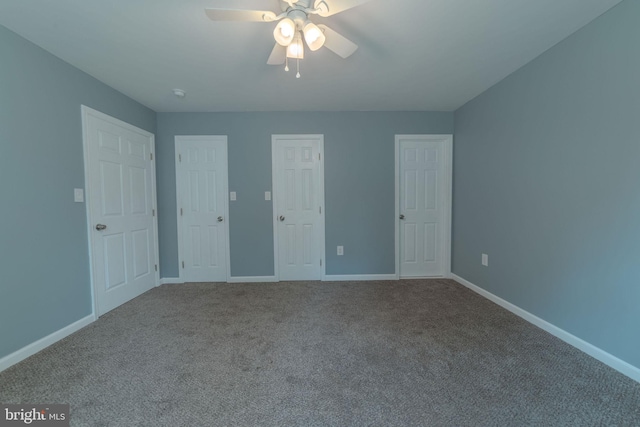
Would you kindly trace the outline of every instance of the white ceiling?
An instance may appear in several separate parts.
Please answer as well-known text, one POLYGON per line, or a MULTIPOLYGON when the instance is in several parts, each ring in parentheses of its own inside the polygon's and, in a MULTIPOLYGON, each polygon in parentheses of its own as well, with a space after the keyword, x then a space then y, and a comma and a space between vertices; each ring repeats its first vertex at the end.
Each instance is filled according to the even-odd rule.
POLYGON ((0 4, 0 23, 57 56, 158 112, 248 111, 350 111, 354 110, 451 111, 459 107, 618 3, 616 0, 377 0, 326 19, 314 17, 357 43, 361 48, 346 61, 324 48, 316 52, 307 52, 301 64, 302 79, 296 79, 293 72, 286 73, 282 67, 265 65, 274 43, 272 33, 275 23, 211 22, 205 15, 204 8, 211 7, 279 10, 277 0, 2 0, 0 4), (187 91, 185 99, 177 99, 171 92, 175 87, 187 91))

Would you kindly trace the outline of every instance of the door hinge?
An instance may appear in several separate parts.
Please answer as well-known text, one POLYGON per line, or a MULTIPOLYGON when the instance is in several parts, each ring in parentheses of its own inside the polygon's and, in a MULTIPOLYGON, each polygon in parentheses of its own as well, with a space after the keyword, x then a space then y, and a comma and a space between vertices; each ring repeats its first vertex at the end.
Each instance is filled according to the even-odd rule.
POLYGON ((152 209, 152 216, 156 217, 155 216, 155 209, 152 209))
POLYGON ((155 268, 156 273, 158 270, 158 266, 156 263, 155 268))
POLYGON ((321 160, 321 155, 322 154, 318 153, 318 159, 321 160))
POLYGON ((153 161, 153 153, 150 153, 150 160, 153 161))
POLYGON ((181 162, 181 154, 178 155, 179 162, 181 162))
POLYGON ((183 260, 182 262, 182 268, 184 269, 185 268, 185 264, 183 260))
POLYGON ((319 209, 319 213, 322 214, 322 210, 320 205, 319 209))
POLYGON ((183 208, 180 208, 180 215, 183 216, 183 208))
POLYGON ((322 259, 320 259, 320 266, 322 266, 322 259))

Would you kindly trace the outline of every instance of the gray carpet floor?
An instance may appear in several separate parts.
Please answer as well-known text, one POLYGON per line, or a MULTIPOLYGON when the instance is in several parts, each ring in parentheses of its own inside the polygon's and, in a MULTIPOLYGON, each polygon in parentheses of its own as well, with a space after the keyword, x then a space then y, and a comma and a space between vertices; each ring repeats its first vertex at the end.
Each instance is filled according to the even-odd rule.
POLYGON ((72 426, 531 426, 640 426, 640 385, 456 283, 447 279, 380 282, 167 285, 156 288, 101 317, 98 321, 0 374, 0 402, 70 403, 72 426))

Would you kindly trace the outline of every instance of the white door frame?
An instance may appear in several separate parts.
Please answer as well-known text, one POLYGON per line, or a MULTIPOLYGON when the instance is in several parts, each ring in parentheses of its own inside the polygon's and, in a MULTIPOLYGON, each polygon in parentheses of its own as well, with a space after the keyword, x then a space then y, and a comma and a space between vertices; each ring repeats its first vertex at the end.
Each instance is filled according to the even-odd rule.
POLYGON ((303 134, 281 135, 272 135, 272 194, 273 216, 274 254, 274 275, 276 281, 280 281, 279 268, 278 224, 278 211, 277 198, 275 192, 277 186, 276 159, 273 155, 276 141, 281 141, 307 139, 314 139, 318 141, 320 158, 319 167, 319 201, 322 214, 320 218, 320 232, 321 236, 320 243, 321 263, 322 261, 321 272, 321 280, 324 281, 326 274, 326 257, 325 242, 326 238, 325 227, 325 221, 326 213, 325 209, 324 170, 324 134, 303 134))
MULTIPOLYGON (((180 142, 189 141, 194 141, 198 142, 207 141, 220 141, 225 143, 226 160, 223 173, 224 181, 223 185, 224 191, 224 216, 225 220, 224 235, 226 242, 226 278, 225 280, 228 284, 230 276, 230 250, 229 227, 229 206, 228 199, 229 195, 228 178, 228 137, 225 135, 200 135, 188 136, 178 135, 174 137, 175 153, 175 168, 177 172, 180 155, 178 148, 180 142)), ((184 186, 178 173, 176 172, 176 204, 177 226, 178 248, 178 261, 179 281, 184 282, 183 268, 181 268, 182 256, 184 254, 183 241, 183 230, 180 212, 181 206, 181 202, 180 198, 181 190, 184 190, 184 186)))
POLYGON ((152 180, 151 184, 152 188, 153 224, 153 236, 155 248, 155 265, 157 266, 154 273, 156 287, 160 285, 159 269, 160 271, 159 258, 158 233, 157 206, 156 179, 155 158, 155 135, 147 131, 81 104, 81 112, 83 140, 84 179, 85 205, 87 224, 90 281, 92 301, 92 312, 95 318, 98 318, 97 309, 97 293, 95 288, 96 284, 94 273, 94 256, 93 252, 94 234, 93 226, 94 222, 92 218, 90 209, 92 197, 88 167, 89 163, 89 149, 88 145, 89 137, 89 130, 87 124, 89 115, 124 128, 132 132, 138 133, 151 139, 151 168, 152 180))
POLYGON ((443 154, 445 203, 444 210, 444 242, 441 255, 443 260, 443 277, 450 277, 451 273, 451 260, 452 188, 453 158, 453 135, 449 134, 426 134, 422 135, 396 135, 394 151, 395 153, 395 273, 396 279, 400 279, 400 221, 399 217, 400 213, 400 141, 403 139, 414 139, 422 141, 438 141, 444 143, 443 154))

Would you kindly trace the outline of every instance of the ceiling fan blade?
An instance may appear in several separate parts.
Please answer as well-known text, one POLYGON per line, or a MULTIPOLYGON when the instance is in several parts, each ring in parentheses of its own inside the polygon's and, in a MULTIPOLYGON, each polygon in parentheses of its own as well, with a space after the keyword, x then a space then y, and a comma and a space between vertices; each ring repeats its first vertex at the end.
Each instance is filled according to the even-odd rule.
POLYGON ((314 8, 318 9, 318 14, 323 17, 331 16, 341 12, 369 2, 370 0, 316 0, 314 4, 314 8))
POLYGON ((208 17, 214 21, 237 21, 260 22, 273 22, 276 18, 276 13, 269 11, 250 10, 232 9, 225 9, 207 8, 205 10, 208 17))
POLYGON ((326 38, 324 45, 326 47, 343 58, 346 58, 350 56, 358 49, 357 45, 340 34, 323 24, 319 24, 318 26, 323 32, 326 38))
POLYGON ((286 47, 280 45, 280 44, 276 43, 268 59, 267 64, 270 65, 281 65, 285 63, 286 47))

